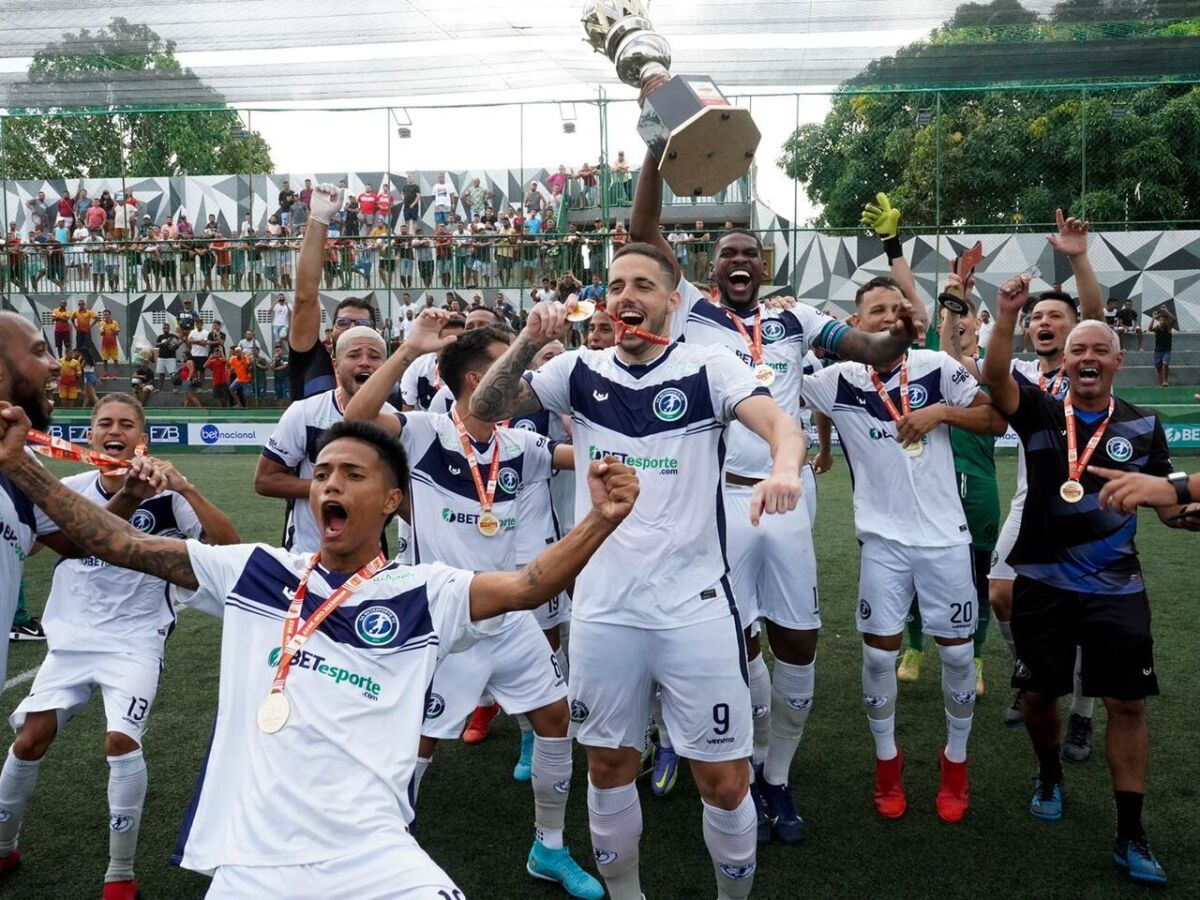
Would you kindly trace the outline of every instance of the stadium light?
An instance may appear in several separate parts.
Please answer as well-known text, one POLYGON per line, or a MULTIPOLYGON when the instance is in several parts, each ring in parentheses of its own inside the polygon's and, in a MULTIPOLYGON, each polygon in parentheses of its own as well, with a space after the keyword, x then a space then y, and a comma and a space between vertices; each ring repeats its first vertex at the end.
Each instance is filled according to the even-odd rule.
POLYGON ((560 117, 562 121, 562 130, 564 134, 574 134, 576 130, 576 125, 577 115, 574 103, 560 103, 559 106, 560 117))
POLYGON ((406 108, 399 108, 399 110, 395 109, 391 109, 388 111, 397 125, 397 134, 400 139, 409 139, 412 135, 412 131, 411 127, 412 123, 411 118, 406 108))

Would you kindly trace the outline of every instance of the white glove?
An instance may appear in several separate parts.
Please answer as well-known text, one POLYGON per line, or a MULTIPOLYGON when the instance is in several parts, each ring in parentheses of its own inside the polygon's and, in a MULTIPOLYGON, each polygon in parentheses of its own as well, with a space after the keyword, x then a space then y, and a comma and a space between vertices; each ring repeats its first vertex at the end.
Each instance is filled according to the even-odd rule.
POLYGON ((310 217, 328 226, 332 218, 341 208, 343 200, 343 190, 328 183, 321 183, 314 188, 310 201, 310 217))

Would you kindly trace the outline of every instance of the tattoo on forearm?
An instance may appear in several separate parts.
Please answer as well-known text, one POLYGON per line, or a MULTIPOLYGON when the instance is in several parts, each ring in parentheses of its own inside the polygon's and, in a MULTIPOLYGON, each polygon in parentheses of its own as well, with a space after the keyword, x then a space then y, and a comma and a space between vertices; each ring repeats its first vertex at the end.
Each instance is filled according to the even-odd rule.
POLYGON ((471 398, 471 412, 480 419, 494 422, 509 418, 518 412, 536 408, 536 398, 522 377, 539 349, 533 341, 519 340, 492 366, 471 398))
POLYGON ((147 573, 188 589, 195 589, 198 585, 184 541, 143 534, 124 521, 65 487, 50 473, 31 459, 25 458, 9 475, 36 505, 41 507, 60 527, 64 535, 83 550, 115 565, 147 573))

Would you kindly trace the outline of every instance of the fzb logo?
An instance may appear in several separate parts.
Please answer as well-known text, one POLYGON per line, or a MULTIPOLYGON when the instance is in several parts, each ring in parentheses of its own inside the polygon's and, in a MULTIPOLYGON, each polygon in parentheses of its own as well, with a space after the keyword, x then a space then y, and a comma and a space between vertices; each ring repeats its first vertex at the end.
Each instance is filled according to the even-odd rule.
POLYGON ((520 478, 516 470, 508 467, 503 467, 498 474, 498 486, 505 492, 509 494, 515 494, 519 486, 520 478))
POLYGON ((387 644, 395 638, 399 629, 399 621, 397 615, 390 608, 383 606, 372 606, 360 612, 355 621, 355 630, 360 639, 371 646, 381 646, 387 644))
POLYGON ((431 693, 427 700, 425 712, 425 720, 435 719, 441 716, 445 709, 445 702, 443 697, 436 693, 431 693))
POLYGON ((207 444, 214 444, 218 442, 220 438, 220 432, 218 426, 210 423, 202 426, 200 434, 202 441, 207 444))
POLYGON ((684 416, 687 410, 687 397, 682 391, 676 388, 667 388, 660 391, 655 397, 653 403, 654 414, 661 420, 667 422, 675 422, 684 416))
POLYGON ((767 320, 762 323, 762 335, 765 341, 772 342, 782 339, 786 333, 786 329, 783 323, 778 320, 767 320))
POLYGON ((1133 449, 1131 444, 1125 437, 1111 437, 1106 444, 1106 451, 1109 457, 1116 462, 1124 463, 1130 460, 1133 453, 1133 449))
POLYGON ((144 533, 153 533, 156 525, 156 521, 155 517, 150 511, 139 508, 130 519, 130 524, 136 529, 144 533))
POLYGON ((928 392, 924 386, 915 384, 908 387, 910 407, 916 409, 923 407, 928 402, 928 392))

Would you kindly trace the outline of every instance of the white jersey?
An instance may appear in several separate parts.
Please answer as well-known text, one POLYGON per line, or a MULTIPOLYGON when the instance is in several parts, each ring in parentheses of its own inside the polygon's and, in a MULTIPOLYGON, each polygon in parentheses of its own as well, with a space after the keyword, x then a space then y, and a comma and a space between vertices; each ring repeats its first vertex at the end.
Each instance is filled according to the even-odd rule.
MULTIPOLYGON (((293 403, 283 412, 275 429, 262 451, 264 457, 281 465, 296 469, 298 478, 311 479, 317 455, 317 445, 324 431, 334 424, 343 421, 344 413, 338 403, 336 389, 332 389, 293 403)), ((283 543, 284 548, 296 552, 314 553, 320 548, 320 532, 308 502, 306 498, 288 500, 283 543)), ((386 402, 381 410, 385 413, 396 413, 396 409, 386 402)))
POLYGON ((403 404, 416 410, 428 410, 433 397, 439 391, 440 383, 437 373, 437 353, 426 353, 414 360, 405 371, 400 381, 400 391, 403 404))
MULTIPOLYGON (((906 546, 941 547, 970 543, 970 536, 958 493, 949 430, 944 424, 936 427, 922 439, 923 454, 911 459, 896 438, 896 426, 871 380, 869 366, 845 361, 810 375, 804 383, 807 405, 833 418, 853 476, 856 532, 860 540, 873 534, 906 546)), ((914 411, 938 402, 957 407, 970 407, 979 389, 975 380, 960 364, 941 351, 910 350, 907 357, 910 405, 914 411)), ((898 412, 901 408, 898 370, 878 374, 898 412)))
POLYGON ((431 399, 429 399, 421 409, 432 413, 443 414, 449 413, 450 409, 454 406, 456 401, 452 392, 443 383, 435 389, 431 399))
MULTIPOLYGON (((805 354, 802 366, 802 376, 812 375, 822 369, 823 365, 816 353, 810 350, 805 354)), ((812 409, 804 401, 801 395, 798 419, 805 430, 806 435, 810 434, 809 430, 812 423, 812 409)))
MULTIPOLYGON (((42 620, 50 650, 117 652, 138 652, 162 656, 166 639, 175 624, 171 585, 161 579, 144 573, 112 565, 94 556, 77 559, 61 559, 54 569, 51 588, 42 620)), ((198 538, 203 530, 193 509, 180 494, 169 490, 144 501, 128 520, 133 527, 144 533, 173 538, 198 538)), ((61 483, 98 506, 106 506, 113 496, 104 491, 99 473, 92 471, 65 477, 61 483)))
MULTIPOLYGON (((737 314, 747 334, 753 337, 755 313, 760 313, 764 363, 775 375, 770 387, 772 397, 793 418, 800 419, 804 358, 813 347, 834 351, 850 327, 806 304, 798 304, 793 310, 777 310, 758 306, 744 314, 737 314)), ((752 371, 754 366, 747 341, 731 318, 732 311, 711 302, 689 281, 682 280, 677 287, 683 298, 683 306, 672 318, 672 336, 700 345, 717 344, 728 348, 752 371)), ((749 478, 763 479, 770 476, 772 468, 769 444, 738 422, 733 422, 729 429, 726 471, 749 478)))
MULTIPOLYGON (((322 623, 293 662, 285 688, 291 711, 285 727, 274 735, 261 732, 255 716, 274 679, 285 612, 311 557, 261 545, 210 546, 189 540, 187 548, 199 588, 179 595, 184 604, 223 618, 218 705, 213 735, 172 859, 182 867, 208 873, 221 866, 293 866, 310 864, 373 848, 408 843, 407 827, 413 817, 410 795, 427 692, 439 659, 489 633, 492 622, 470 624, 469 587, 473 574, 440 565, 408 567, 392 562, 353 594, 322 623)), ((301 615, 306 620, 345 578, 318 568, 311 575, 301 615)))
POLYGON ((427 412, 399 413, 402 429, 399 437, 409 458, 411 473, 411 501, 414 560, 418 563, 435 561, 477 571, 504 571, 514 569, 517 561, 517 533, 528 525, 521 519, 520 492, 534 482, 545 482, 551 474, 553 446, 547 438, 525 430, 501 428, 485 445, 473 442, 479 473, 486 486, 494 453, 501 453, 492 513, 501 520, 500 532, 490 538, 480 533, 477 527, 482 512, 479 495, 452 416, 427 412))
MULTIPOLYGON (((548 481, 534 481, 524 484, 518 495, 518 519, 521 524, 517 532, 516 564, 520 566, 535 559, 547 546, 558 540, 561 535, 560 526, 556 516, 551 493, 551 485, 557 478, 557 474, 548 481)), ((544 410, 515 417, 507 421, 507 427, 551 438, 556 442, 561 442, 566 433, 557 417, 544 410), (555 430, 553 424, 559 424, 555 430)), ((563 476, 573 478, 574 472, 564 472, 563 476)))
POLYGON ((589 512, 589 493, 583 482, 590 461, 611 454, 639 472, 641 495, 630 516, 607 539, 578 577, 573 598, 573 616, 581 620, 656 629, 677 628, 731 614, 724 591, 710 591, 726 575, 722 494, 722 465, 727 425, 733 419, 737 405, 753 395, 771 396, 734 355, 718 348, 675 343, 649 364, 628 366, 616 357, 616 347, 600 351, 585 349, 559 356, 524 377, 546 410, 572 416, 577 483, 576 516, 579 521, 589 512))
MULTIPOLYGON (((1011 363, 1011 370, 1014 378, 1019 386, 1027 386, 1038 387, 1060 400, 1064 397, 1069 389, 1070 380, 1061 366, 1052 370, 1047 376, 1043 375, 1038 360, 1029 360, 1013 359, 1011 363), (1061 373, 1062 378, 1055 382, 1056 376, 1061 373), (1050 392, 1050 387, 1054 387, 1054 391, 1050 392)), ((1009 509, 1022 509, 1027 490, 1027 472, 1023 442, 1018 437, 1018 450, 1017 483, 1009 509)))

